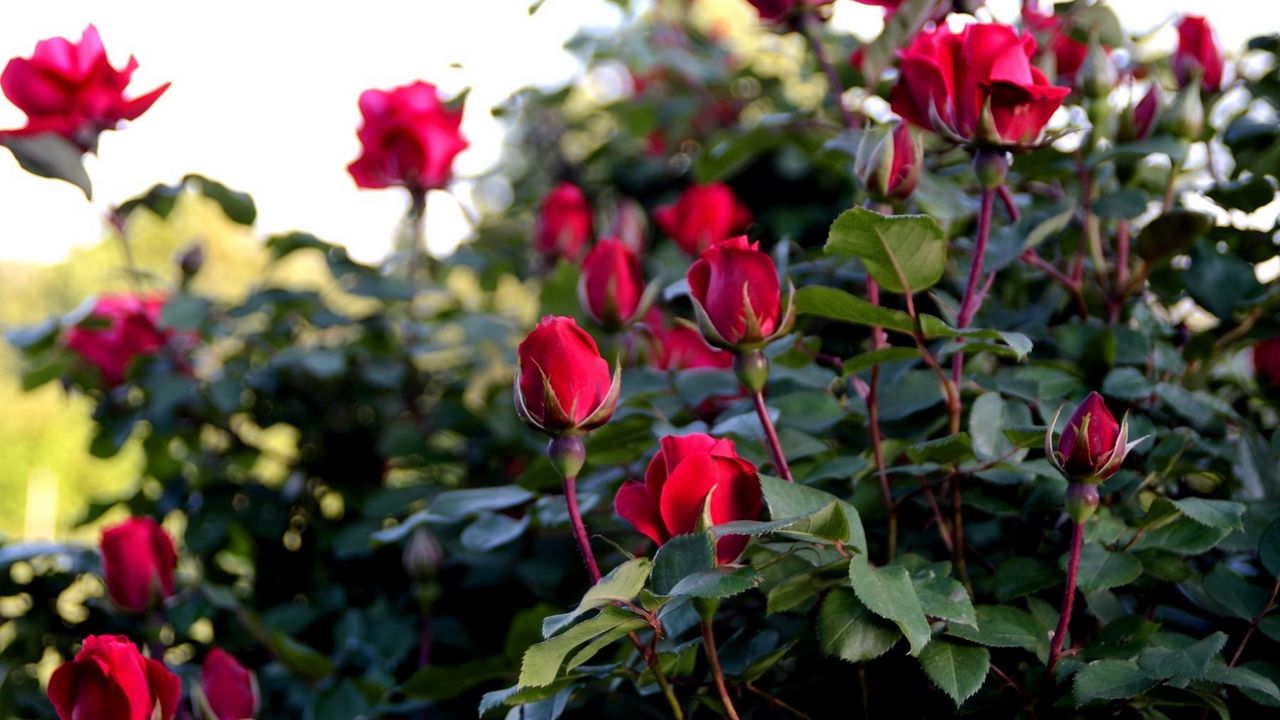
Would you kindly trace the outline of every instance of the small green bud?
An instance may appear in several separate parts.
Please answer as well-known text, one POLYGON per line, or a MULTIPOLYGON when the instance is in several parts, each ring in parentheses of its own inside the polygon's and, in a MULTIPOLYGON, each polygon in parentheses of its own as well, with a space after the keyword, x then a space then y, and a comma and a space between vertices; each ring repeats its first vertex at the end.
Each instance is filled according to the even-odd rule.
POLYGON ((1004 183, 1010 164, 1008 152, 999 149, 981 148, 976 153, 974 159, 974 168, 980 184, 984 189, 995 189, 1004 183))
POLYGON ((1096 512, 1100 499, 1096 485, 1083 483, 1071 483, 1068 487, 1065 498, 1066 511, 1075 523, 1082 523, 1087 520, 1096 512))
POLYGON ((734 371, 741 384, 748 392, 755 393, 762 391, 766 384, 768 377, 768 361, 761 350, 751 350, 738 355, 734 358, 734 371))
POLYGON ((585 447, 581 437, 574 435, 565 435, 553 438, 548 445, 548 456, 552 464, 563 477, 577 477, 585 463, 586 455, 585 447))

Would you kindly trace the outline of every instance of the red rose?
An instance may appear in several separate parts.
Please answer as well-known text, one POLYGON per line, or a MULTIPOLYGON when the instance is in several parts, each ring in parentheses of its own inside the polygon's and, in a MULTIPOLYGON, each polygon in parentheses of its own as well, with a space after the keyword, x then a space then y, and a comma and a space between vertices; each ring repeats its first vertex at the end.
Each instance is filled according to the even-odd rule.
POLYGON ((902 201, 910 196, 918 184, 922 165, 922 147, 919 139, 914 136, 909 125, 905 123, 899 123, 895 126, 880 126, 863 134, 855 158, 855 173, 866 189, 875 199, 882 201, 902 201))
POLYGON ((608 364, 601 356, 593 338, 569 317, 549 316, 542 319, 537 326, 519 345, 515 404, 523 420, 539 430, 552 434, 571 433, 593 429, 608 422, 616 405, 619 386, 617 373, 611 375, 608 364))
POLYGON ((952 141, 982 146, 1020 146, 1034 143, 1071 89, 1051 85, 1040 70, 1029 63, 1037 45, 1031 35, 1020 37, 1012 27, 999 24, 970 24, 957 33, 945 25, 919 33, 901 56, 901 78, 890 95, 893 110, 918 126, 938 132, 952 141))
POLYGON ((1252 347, 1252 358, 1256 376, 1261 384, 1280 385, 1280 337, 1273 337, 1262 340, 1252 347))
POLYGON ((97 369, 107 386, 115 386, 123 382, 130 364, 135 357, 155 355, 173 337, 173 331, 159 328, 159 322, 167 297, 158 294, 146 296, 128 294, 109 294, 101 296, 95 303, 90 315, 100 325, 105 323, 107 327, 79 326, 71 328, 66 339, 67 347, 97 369))
POLYGON ((1151 134, 1159 107, 1159 94, 1158 85, 1152 84, 1142 99, 1135 104, 1131 104, 1125 108, 1121 115, 1117 131, 1117 141, 1122 142, 1130 142, 1145 139, 1151 134))
POLYGON ((585 195, 579 187, 569 182, 561 182, 543 199, 539 216, 535 241, 537 251, 550 261, 562 257, 575 262, 581 258, 584 251, 591 240, 593 231, 593 216, 591 207, 585 195))
POLYGON ((49 679, 47 694, 60 720, 171 720, 175 717, 180 699, 181 681, 158 660, 145 658, 126 636, 87 636, 75 659, 58 667, 49 679))
MULTIPOLYGON (((683 436, 664 436, 659 442, 660 448, 646 469, 644 482, 628 481, 620 487, 614 502, 616 513, 639 531, 661 545, 673 536, 695 532, 710 494, 709 512, 712 524, 757 519, 762 507, 762 497, 756 467, 738 456, 732 440, 715 438, 707 434, 695 433, 683 436)), ((742 552, 748 541, 747 536, 727 536, 717 541, 717 559, 720 564, 732 563, 742 552)))
POLYGON ((705 368, 716 369, 729 369, 733 363, 733 353, 715 348, 708 344, 698 331, 685 325, 677 324, 669 328, 663 327, 661 317, 654 310, 649 319, 649 330, 654 340, 649 358, 652 366, 661 370, 679 370, 705 368))
POLYGON ((373 189, 404 185, 416 194, 444 187, 450 179, 455 156, 469 145, 459 132, 463 111, 450 109, 441 101, 435 85, 419 81, 387 91, 372 89, 361 93, 359 104, 363 122, 357 133, 362 146, 362 154, 347 167, 358 187, 373 189))
POLYGON ((1118 469, 1127 451, 1127 426, 1117 422, 1101 396, 1093 391, 1076 409, 1062 433, 1053 459, 1070 479, 1096 483, 1107 479, 1118 469))
POLYGON ((762 20, 775 21, 783 18, 799 10, 803 10, 807 7, 815 7, 832 3, 835 0, 749 0, 750 4, 757 10, 762 20))
POLYGON ((759 345, 764 343, 788 322, 780 323, 780 285, 777 270, 770 256, 758 250, 758 244, 749 242, 745 235, 719 242, 708 250, 688 269, 687 278, 703 332, 710 341, 722 346, 759 345))
POLYGON ((743 231, 752 221, 751 213, 737 198, 727 185, 720 183, 692 186, 685 190, 676 202, 659 207, 654 214, 655 220, 660 229, 674 240, 688 254, 697 256, 716 243, 743 231))
POLYGON ((101 537, 103 568, 108 595, 117 606, 129 612, 142 613, 151 609, 173 594, 175 589, 176 552, 170 536, 151 517, 134 517, 104 531, 101 537))
POLYGON ((0 86, 8 98, 28 116, 27 127, 10 132, 21 136, 47 132, 57 133, 87 151, 96 148, 98 133, 115 128, 120 121, 137 119, 169 88, 169 82, 137 98, 125 99, 125 90, 138 63, 132 56, 125 67, 119 70, 111 66, 96 28, 89 24, 77 45, 64 38, 51 38, 38 42, 31 58, 12 58, 0 76, 0 86))
POLYGON ((259 708, 258 687, 253 673, 240 664, 233 656, 218 648, 214 648, 207 655, 201 669, 200 691, 197 702, 206 720, 250 720, 256 716, 259 708))
POLYGON ((1185 15, 1176 24, 1179 35, 1179 42, 1173 61, 1173 67, 1180 86, 1185 86, 1190 80, 1195 68, 1199 68, 1201 72, 1201 86, 1208 91, 1215 92, 1221 88, 1223 69, 1222 53, 1214 37, 1213 29, 1204 17, 1185 15))
POLYGON ((1075 39, 1070 34, 1069 24, 1061 17, 1055 14, 1051 2, 1047 12, 1041 12, 1037 3, 1024 2, 1022 9, 1022 19, 1025 27, 1050 40, 1050 47, 1055 61, 1054 66, 1056 76, 1060 79, 1073 78, 1085 61, 1088 45, 1075 39))
POLYGON ((619 239, 603 239, 594 246, 583 263, 579 286, 579 299, 584 310, 599 324, 607 329, 614 330, 633 321, 640 312, 645 290, 640 260, 637 254, 619 239))

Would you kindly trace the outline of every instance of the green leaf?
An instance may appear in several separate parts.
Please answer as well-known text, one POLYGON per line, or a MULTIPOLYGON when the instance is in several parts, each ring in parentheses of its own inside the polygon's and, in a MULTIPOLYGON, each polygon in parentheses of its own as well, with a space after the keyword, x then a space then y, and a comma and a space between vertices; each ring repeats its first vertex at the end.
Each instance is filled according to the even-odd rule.
POLYGON ((724 598, 739 594, 758 586, 764 581, 763 577, 753 569, 748 567, 731 568, 727 567, 717 567, 696 572, 681 579, 667 594, 671 596, 683 596, 701 598, 724 598))
POLYGON ((693 533, 673 537, 661 546, 655 554, 651 576, 651 588, 656 595, 669 595, 680 582, 690 575, 714 568, 716 564, 715 549, 712 537, 706 533, 693 533))
POLYGON ((1137 217, 1146 211, 1148 198, 1146 194, 1140 191, 1131 189, 1123 189, 1112 192, 1108 192, 1095 200, 1092 208, 1095 214, 1102 218, 1117 219, 1129 219, 1137 217))
POLYGON ((867 551, 866 538, 858 512, 852 505, 826 492, 798 483, 792 483, 767 475, 760 475, 761 487, 772 518, 805 518, 787 526, 786 532, 813 536, 830 540, 839 540, 852 546, 862 553, 867 551))
POLYGON ((1186 518, 1180 518, 1144 534, 1133 547, 1134 550, 1160 549, 1183 555, 1198 555, 1211 549, 1228 536, 1232 531, 1210 527, 1186 518))
POLYGON ((1146 515, 1138 521, 1138 526, 1149 530, 1158 527, 1165 525, 1181 517, 1181 512, 1175 502, 1163 497, 1157 497, 1148 508, 1146 515))
POLYGON ((524 653, 518 683, 520 687, 541 687, 551 684, 556 678, 568 654, 588 642, 600 636, 620 630, 622 634, 645 627, 647 623, 628 612, 611 606, 605 608, 597 615, 569 628, 560 634, 531 646, 524 653))
POLYGON ((353 681, 344 679, 322 691, 315 697, 313 711, 309 716, 315 720, 348 720, 352 718, 361 717, 368 708, 368 702, 353 681))
POLYGON ((469 551, 479 553, 488 552, 519 538, 529 526, 532 516, 528 514, 515 518, 499 513, 483 512, 461 532, 459 537, 462 547, 469 551))
POLYGON ((947 631, 950 635, 989 647, 999 647, 1022 648, 1035 652, 1042 647, 1047 649, 1048 643, 1047 637, 1040 625, 1030 613, 1012 606, 1002 605, 975 606, 977 621, 977 629, 959 624, 948 624, 947 631))
POLYGON ((1154 387, 1144 374, 1134 367, 1119 367, 1110 371, 1104 380, 1102 388, 1102 393, 1107 396, 1123 400, 1136 400, 1150 396, 1154 392, 1154 387))
POLYGON ((1259 545, 1259 558, 1262 565, 1267 572, 1276 577, 1280 577, 1280 520, 1276 520, 1269 525, 1262 535, 1259 545))
MULTIPOLYGON (((1078 579, 1078 584, 1081 590, 1087 593, 1121 586, 1132 582, 1142 575, 1143 566, 1137 557, 1125 552, 1113 552, 1096 543, 1088 543, 1083 547, 1080 560, 1078 579)), ((1059 565, 1065 570, 1066 556, 1059 565)))
POLYGON ((495 656, 466 662, 455 666, 428 665, 421 667, 402 684, 400 689, 407 696, 414 699, 439 701, 452 698, 462 694, 476 685, 508 676, 509 671, 503 658, 495 656))
POLYGON ((546 617, 542 623, 542 636, 546 638, 551 636, 586 612, 620 600, 630 601, 636 597, 643 588, 652 568, 652 563, 646 558, 633 558, 612 570, 588 590, 574 610, 568 613, 546 617))
POLYGON ((908 215, 886 216, 858 206, 840 214, 831 226, 826 246, 827 252, 860 258, 873 278, 886 290, 904 294, 921 292, 936 284, 941 277, 946 264, 946 245, 945 234, 934 219, 927 215, 908 215))
POLYGON ((916 347, 894 346, 887 346, 859 354, 845 361, 843 370, 847 374, 856 374, 869 369, 878 364, 908 360, 913 360, 919 356, 919 351, 916 347))
POLYGON ((1270 594, 1267 590, 1232 571, 1225 562, 1218 562, 1204 578, 1202 586, 1209 600, 1216 606, 1210 608, 1222 614, 1244 620, 1251 620, 1265 608, 1270 594))
POLYGON ((938 640, 931 643, 920 653, 919 661, 929 679, 953 700, 958 708, 981 687, 990 669, 990 653, 986 648, 960 644, 946 640, 938 640))
POLYGON ((1015 401, 1006 401, 996 391, 981 394, 972 405, 969 416, 969 433, 973 441, 973 450, 979 460, 992 460, 1003 457, 1014 448, 1003 432, 1004 428, 1029 424, 1031 417, 1026 406, 1015 401))
POLYGON ((859 600, 852 590, 845 588, 835 588, 827 594, 820 608, 817 623, 817 630, 820 650, 823 654, 855 663, 871 660, 884 654, 897 643, 901 635, 894 627, 874 616, 859 600))
POLYGON ((1212 223, 1211 218, 1205 213, 1176 208, 1159 216, 1143 227, 1138 236, 1136 244, 1137 254, 1144 259, 1152 261, 1185 251, 1202 235, 1208 230, 1212 223))
POLYGON ((929 566, 912 574, 914 589, 926 616, 977 628, 976 614, 968 592, 959 581, 937 571, 935 567, 929 566))
POLYGON ((1211 660, 1215 658, 1225 645, 1227 638, 1226 633, 1216 632, 1201 640, 1179 647, 1165 645, 1150 647, 1143 650, 1136 660, 1140 669, 1152 678, 1161 680, 1173 678, 1198 679, 1203 676, 1211 660))
POLYGON ((1055 586, 1064 579, 1060 571, 1043 562, 1030 557, 1015 557, 1001 563, 997 568, 994 577, 996 599, 1006 602, 1055 586))
POLYGON ((1192 497, 1172 501, 1175 506, 1186 516, 1193 520, 1209 527, 1226 530, 1240 530, 1243 526, 1243 517, 1246 507, 1243 503, 1221 500, 1215 500, 1192 497))
POLYGON ((270 645, 274 655, 294 674, 310 682, 315 682, 323 679, 333 673, 336 665, 330 658, 280 631, 275 631, 270 634, 270 645))
POLYGON ((8 147, 21 167, 37 176, 63 180, 78 187, 84 192, 86 199, 92 199, 92 188, 90 179, 83 165, 83 154, 80 148, 56 133, 42 133, 26 136, 8 135, 0 143, 8 147))
POLYGON ((161 320, 160 324, 164 327, 185 331, 197 330, 203 323, 210 311, 212 304, 208 299, 190 295, 179 295, 170 299, 162 309, 161 320))
POLYGON ((930 641, 931 633, 928 622, 907 570, 901 566, 871 567, 864 553, 851 558, 849 569, 850 583, 859 600, 872 612, 895 623, 910 643, 910 655, 917 656, 930 641))
MULTIPOLYGON (((1232 686, 1243 691, 1252 690, 1264 696, 1271 701, 1271 706, 1280 706, 1280 688, 1274 680, 1248 667, 1229 667, 1219 660, 1211 661, 1203 675, 1204 679, 1213 683, 1232 686)), ((1257 695, 1246 693, 1253 699, 1258 700, 1257 695)))
POLYGON ((931 462, 953 466, 974 457, 970 436, 963 431, 955 434, 932 440, 914 444, 906 448, 907 455, 913 463, 920 464, 931 462))
POLYGON ((1230 319, 1237 309, 1250 303, 1262 295, 1266 289, 1257 280, 1253 269, 1253 265, 1234 254, 1219 252, 1216 247, 1206 242, 1198 244, 1191 249, 1191 266, 1182 274, 1187 291, 1196 302, 1218 318, 1224 320, 1230 319))
POLYGON ((1255 175, 1246 178, 1219 184, 1205 193, 1209 198, 1223 208, 1240 210, 1245 213, 1251 213, 1273 201, 1276 194, 1275 186, 1268 177, 1255 175))
POLYGON ((1132 660, 1105 659, 1090 663, 1079 671, 1074 678, 1074 690, 1077 706, 1081 706, 1096 700, 1128 699, 1154 686, 1157 681, 1149 676, 1132 660))
POLYGON ((255 203, 249 194, 232 190, 226 186, 218 182, 197 174, 189 174, 183 178, 183 184, 194 185, 197 191, 218 204, 227 218, 238 224, 248 226, 254 223, 257 213, 255 203))

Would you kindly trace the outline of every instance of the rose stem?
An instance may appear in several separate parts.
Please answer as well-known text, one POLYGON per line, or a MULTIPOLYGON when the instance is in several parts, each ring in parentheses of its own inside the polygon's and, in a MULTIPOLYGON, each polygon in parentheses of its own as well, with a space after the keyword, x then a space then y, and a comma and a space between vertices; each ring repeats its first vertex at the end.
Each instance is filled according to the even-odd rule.
POLYGON ((1073 522, 1072 544, 1067 569, 1066 586, 1062 603, 1060 618, 1052 641, 1046 671, 1046 678, 1051 675, 1056 664, 1060 657, 1072 615, 1084 534, 1084 522, 1073 522))
POLYGON ((422 265, 426 254, 425 220, 426 216, 426 191, 419 188, 410 188, 411 204, 408 216, 410 239, 410 246, 408 256, 409 269, 408 274, 410 281, 415 281, 423 269, 422 265))
MULTIPOLYGON (((596 559, 594 555, 576 497, 576 475, 565 473, 563 482, 567 509, 570 519, 573 534, 593 585, 599 582, 602 576, 596 559)), ((674 692, 662 671, 655 653, 651 652, 635 632, 631 632, 627 635, 648 665, 659 687, 670 706, 673 718, 683 720, 684 715, 674 692)), ((565 441, 569 438, 558 438, 552 443, 565 441)), ((581 442, 580 438, 573 438, 580 447, 581 442)))
MULTIPOLYGON (((980 302, 979 282, 983 272, 984 260, 989 239, 995 194, 995 189, 984 188, 982 192, 978 227, 968 280, 957 316, 957 328, 964 329, 969 326, 980 302)), ((956 352, 953 360, 952 380, 959 390, 963 373, 964 357, 962 350, 956 352)))
MULTIPOLYGON (((877 362, 872 368, 866 403, 874 458, 883 501, 886 509, 887 541, 887 561, 891 562, 896 554, 897 532, 897 511, 887 473, 882 444, 882 436, 879 419, 878 399, 880 380, 880 366, 877 362)), ((869 302, 876 306, 880 306, 880 299, 878 283, 868 275, 866 287, 869 302)), ((876 326, 872 328, 872 349, 879 349, 885 345, 885 334, 882 328, 876 326)))
POLYGON ((854 128, 858 127, 858 121, 849 109, 844 106, 843 99, 844 89, 834 67, 829 59, 818 35, 815 18, 812 12, 804 12, 801 21, 804 34, 816 59, 823 71, 830 86, 832 98, 841 116, 843 124, 848 128, 854 128))
POLYGON ((789 482, 794 482, 792 475, 781 447, 780 441, 773 423, 769 416, 763 395, 763 391, 758 390, 751 392, 757 414, 764 430, 774 463, 780 475, 789 482))
POLYGON ((713 628, 713 621, 711 617, 703 617, 701 624, 704 647, 711 670, 716 688, 724 707, 726 715, 731 720, 739 720, 739 716, 728 691, 722 668, 720 664, 713 628))

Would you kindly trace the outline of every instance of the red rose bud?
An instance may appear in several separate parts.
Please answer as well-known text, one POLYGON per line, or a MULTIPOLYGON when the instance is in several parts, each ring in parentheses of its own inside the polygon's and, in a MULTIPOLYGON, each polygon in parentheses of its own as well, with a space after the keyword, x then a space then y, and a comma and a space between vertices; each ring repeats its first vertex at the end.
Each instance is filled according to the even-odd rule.
POLYGON ((100 541, 105 582, 110 600, 120 608, 131 613, 143 613, 153 609, 174 594, 177 556, 173 542, 167 533, 151 517, 133 517, 104 531, 100 541))
POLYGON ((607 330, 615 331, 639 318, 647 309, 657 289, 656 284, 651 292, 646 291, 639 256, 619 239, 603 239, 595 245, 584 261, 578 289, 580 304, 590 317, 607 330))
POLYGON ((523 420, 534 428, 551 435, 572 434, 591 430, 608 422, 616 406, 620 383, 618 370, 611 375, 608 364, 601 356, 593 338, 569 317, 549 316, 542 319, 534 330, 519 345, 515 396, 517 411, 523 420))
POLYGON ((922 162, 922 144, 905 122, 894 125, 882 125, 863 133, 855 158, 855 173, 871 196, 879 202, 902 201, 909 197, 918 184, 922 162))
POLYGON ((1142 439, 1129 444, 1127 417, 1123 423, 1117 423, 1100 394, 1093 392, 1080 405, 1071 417, 1061 435, 1056 451, 1051 447, 1052 425, 1046 439, 1046 453, 1064 475, 1070 480, 1095 484, 1106 480, 1118 470, 1129 450, 1142 439))
POLYGON ((675 240, 680 247, 691 256, 698 256, 716 243, 742 232, 752 221, 751 213, 736 197, 729 187, 721 183, 690 186, 676 202, 659 207, 654 214, 655 222, 663 232, 675 240))
POLYGON ((1130 103, 1121 114, 1119 126, 1117 132, 1117 141, 1122 142, 1134 142, 1149 137, 1154 127, 1159 105, 1159 86, 1153 83, 1141 100, 1136 103, 1130 103))
POLYGON ((543 200, 538 221, 535 241, 536 251, 550 262, 562 257, 574 262, 578 261, 592 238, 593 228, 592 209, 580 187, 568 182, 563 182, 556 186, 543 200))
MULTIPOLYGON (((615 512, 640 532, 660 545, 674 536, 698 530, 705 511, 712 525, 741 520, 757 520, 762 507, 762 497, 757 470, 750 462, 738 457, 732 440, 715 438, 706 434, 694 433, 683 436, 665 436, 659 441, 660 449, 647 467, 644 482, 628 481, 621 486, 614 500, 615 512)), ((745 550, 749 537, 730 535, 717 541, 717 561, 721 564, 731 563, 745 550)))
POLYGON ((64 663, 55 670, 49 680, 47 694, 60 720, 174 720, 181 696, 181 680, 157 660, 144 657, 126 636, 87 636, 74 660, 64 663))
POLYGON ((1261 385, 1280 385, 1280 337, 1273 337, 1262 340, 1252 347, 1252 359, 1256 377, 1261 385))
POLYGON ((794 321, 794 304, 790 303, 784 315, 780 307, 780 287, 777 270, 770 256, 758 250, 758 244, 749 242, 745 235, 717 243, 688 268, 687 278, 699 326, 708 341, 719 347, 749 350, 761 347, 789 331, 794 321))
POLYGON ((1199 85, 1209 92, 1217 92, 1221 87, 1223 72, 1223 60, 1222 53, 1215 39, 1213 30, 1206 19, 1198 16, 1185 15, 1176 24, 1179 35, 1179 41, 1173 60, 1173 67, 1180 86, 1185 87, 1195 78, 1198 68, 1200 80, 1199 85))
POLYGON ((442 102, 434 85, 419 81, 389 90, 370 89, 360 94, 359 105, 363 121, 357 133, 362 146, 362 154, 347 167, 358 187, 370 189, 403 186, 416 194, 443 187, 450 181, 454 157, 469 145, 460 132, 462 109, 450 109, 442 102))
POLYGON ((771 22, 786 18, 794 13, 823 5, 831 4, 835 0, 749 0, 750 4, 757 10, 762 20, 771 22))
POLYGON ((256 680, 252 672, 239 663, 233 656, 217 647, 210 651, 201 667, 200 685, 196 697, 196 705, 199 709, 203 720, 253 720, 259 711, 259 694, 256 680))
POLYGON ((666 371, 703 368, 716 369, 729 369, 733 363, 733 353, 715 348, 708 344, 700 332, 686 325, 677 324, 669 328, 662 327, 660 316, 655 319, 651 317, 649 331, 654 340, 649 358, 652 366, 658 369, 666 371))
POLYGON ((137 98, 125 99, 125 90, 138 63, 132 56, 123 69, 116 69, 110 64, 96 28, 90 24, 84 31, 78 44, 63 38, 51 38, 38 42, 31 58, 11 58, 0 77, 0 86, 7 97, 28 116, 27 127, 0 135, 30 135, 42 133, 57 133, 85 151, 95 150, 100 132, 115 129, 122 120, 134 120, 148 110, 169 86, 169 82, 137 98))
POLYGON ((1011 147, 1033 145, 1039 141, 1045 126, 1071 89, 1050 84, 1043 73, 1029 62, 1037 44, 1031 35, 1020 37, 1011 26, 979 22, 954 32, 945 24, 918 34, 901 54, 901 77, 891 94, 891 109, 919 127, 931 130, 954 142, 980 146, 1011 147))
POLYGON ((132 361, 137 357, 153 355, 160 351, 173 336, 172 330, 159 328, 160 317, 167 298, 158 294, 145 296, 126 294, 104 294, 95 303, 90 313, 93 324, 71 328, 66 338, 67 347, 97 369, 106 386, 113 387, 121 384, 132 361))

